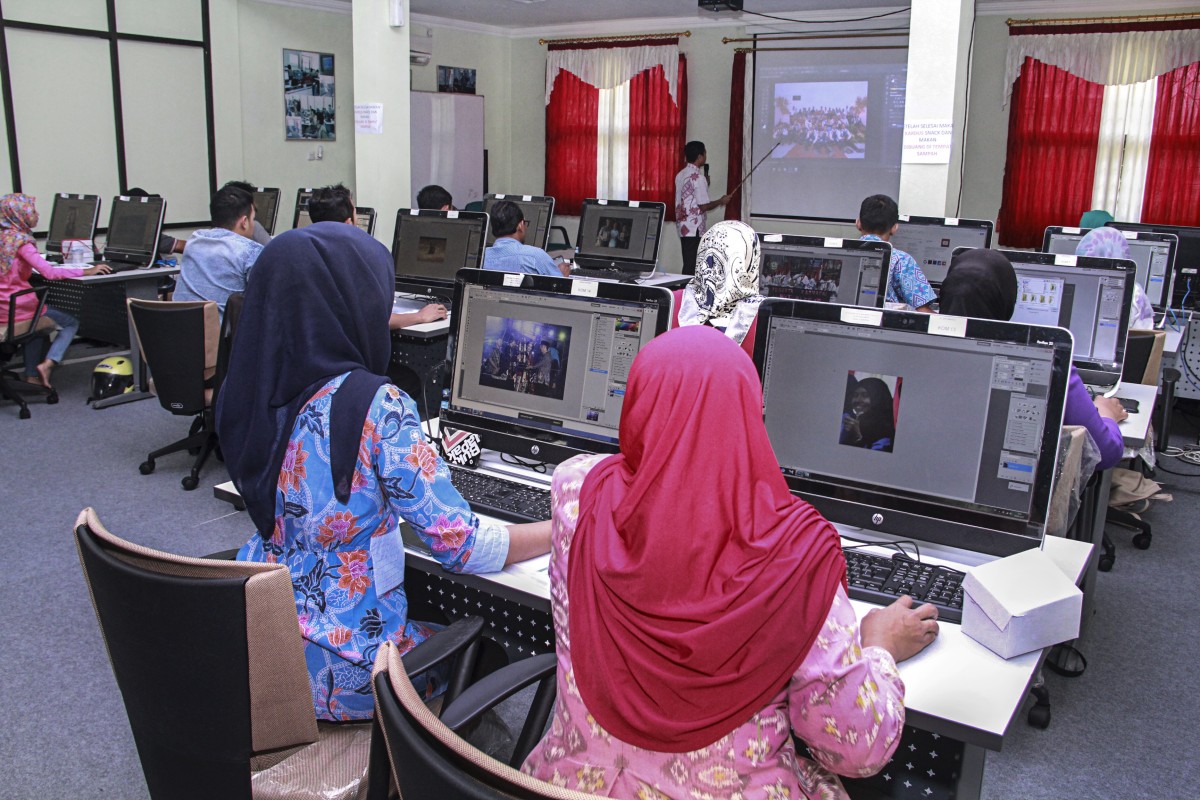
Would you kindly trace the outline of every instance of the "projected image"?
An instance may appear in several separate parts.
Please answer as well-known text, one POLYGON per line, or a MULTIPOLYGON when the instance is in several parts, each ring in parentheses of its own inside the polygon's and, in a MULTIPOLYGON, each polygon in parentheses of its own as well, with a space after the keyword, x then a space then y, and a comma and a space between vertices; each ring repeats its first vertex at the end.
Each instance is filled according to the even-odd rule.
POLYGON ((566 326, 502 317, 487 316, 482 361, 479 378, 480 385, 562 400, 564 393, 564 381, 571 343, 572 329, 566 326))
POLYGON ((760 291, 769 296, 829 302, 836 298, 840 287, 843 264, 841 259, 775 255, 764 255, 760 279, 760 291))
POLYGON ((633 221, 628 219, 601 217, 594 246, 621 249, 628 249, 632 231, 633 221))
POLYGON ((896 434, 902 381, 902 377, 850 370, 848 374, 845 397, 839 432, 839 444, 889 453, 892 453, 896 434))
POLYGON ((773 152, 773 158, 833 158, 862 159, 866 155, 868 87, 867 81, 845 81, 812 83, 780 83, 775 86, 773 138, 780 143, 773 152))
POLYGON ((446 259, 447 243, 447 239, 436 237, 423 237, 419 237, 416 257, 416 261, 434 263, 443 263, 446 259))

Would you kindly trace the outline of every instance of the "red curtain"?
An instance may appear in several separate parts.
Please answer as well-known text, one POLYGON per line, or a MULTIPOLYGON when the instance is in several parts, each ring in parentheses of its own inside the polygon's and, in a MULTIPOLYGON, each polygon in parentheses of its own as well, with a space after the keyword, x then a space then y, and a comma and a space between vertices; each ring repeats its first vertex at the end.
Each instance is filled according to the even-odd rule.
POLYGON ((1159 76, 1144 202, 1141 218, 1144 222, 1200 227, 1200 61, 1159 76))
POLYGON ((594 196, 596 184, 598 109, 599 90, 564 70, 560 70, 555 80, 549 103, 546 107, 546 161, 545 194, 556 199, 556 213, 571 216, 580 215, 583 200, 594 196))
POLYGON ((1011 99, 1007 155, 1001 207, 997 221, 998 239, 1007 247, 1040 247, 1045 227, 1052 225, 1077 225, 1080 217, 1091 205, 1104 86, 1074 76, 1059 68, 1027 57, 1014 85, 1011 99))
MULTIPOLYGON (((727 166, 727 187, 738 187, 743 178, 742 173, 743 150, 744 144, 743 137, 746 52, 738 49, 734 55, 731 83, 731 96, 728 134, 729 138, 727 166)), ((732 195, 729 204, 725 207, 724 220, 742 220, 742 193, 740 186, 732 195)))
POLYGON ((661 66, 646 70, 633 77, 630 82, 629 161, 629 200, 665 202, 667 209, 667 220, 674 220, 674 177, 682 165, 686 115, 686 58, 681 54, 679 58, 678 104, 671 97, 668 83, 661 66))

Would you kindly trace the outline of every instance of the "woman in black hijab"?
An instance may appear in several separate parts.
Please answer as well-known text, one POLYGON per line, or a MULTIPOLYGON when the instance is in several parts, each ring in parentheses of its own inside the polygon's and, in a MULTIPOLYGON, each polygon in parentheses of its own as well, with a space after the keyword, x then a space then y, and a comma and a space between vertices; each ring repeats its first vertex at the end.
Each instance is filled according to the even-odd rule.
POLYGON ((848 406, 843 416, 840 443, 880 451, 891 452, 894 445, 895 431, 892 394, 886 383, 879 378, 868 377, 858 381, 850 390, 848 406))
MULTIPOLYGON (((971 249, 954 256, 941 289, 939 309, 942 314, 1006 321, 1010 320, 1015 310, 1018 288, 1016 273, 1008 259, 997 251, 986 249, 971 249)), ((1076 369, 1071 366, 1063 425, 1084 425, 1102 454, 1098 469, 1107 469, 1123 458, 1123 437, 1117 424, 1128 416, 1117 400, 1103 396, 1091 397, 1076 369)))
POLYGON ((229 367, 217 408, 217 426, 226 463, 257 530, 238 558, 287 564, 292 575, 317 717, 326 720, 366 719, 374 713, 369 683, 374 653, 388 639, 407 651, 433 633, 429 626, 410 620, 403 586, 404 558, 397 525, 403 518, 428 544, 447 570, 484 573, 549 550, 549 523, 507 527, 478 519, 450 482, 447 469, 423 434, 414 403, 384 377, 392 346, 388 327, 394 283, 392 260, 384 246, 354 226, 324 221, 277 237, 263 251, 251 273, 229 367))
POLYGON ((954 255, 940 292, 939 301, 939 313, 950 315, 1009 321, 1015 309, 1018 288, 1015 270, 1005 255, 995 250, 974 248, 954 255))

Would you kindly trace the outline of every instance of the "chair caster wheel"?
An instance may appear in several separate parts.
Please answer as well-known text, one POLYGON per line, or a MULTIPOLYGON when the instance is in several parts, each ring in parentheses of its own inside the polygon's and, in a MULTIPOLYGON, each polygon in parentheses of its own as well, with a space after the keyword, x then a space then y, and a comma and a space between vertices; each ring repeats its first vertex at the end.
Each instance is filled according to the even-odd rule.
POLYGON ((196 489, 198 485, 198 477, 192 475, 188 475, 181 480, 181 485, 184 490, 189 491, 196 489))
POLYGON ((56 390, 50 392, 47 396, 45 401, 47 405, 57 404, 59 401, 59 396, 56 390))
POLYGON ((1028 723, 1033 727, 1043 730, 1047 729, 1050 723, 1051 717, 1051 708, 1047 705, 1035 705, 1028 711, 1028 723))
POLYGON ((139 470, 142 475, 149 475, 155 470, 155 462, 152 460, 148 460, 139 465, 139 470))
POLYGON ((31 418, 31 411, 27 408, 24 407, 19 410, 19 419, 27 419, 31 418))
POLYGON ((1109 572, 1112 568, 1115 562, 1115 556, 1107 555, 1101 555, 1098 564, 1098 570, 1102 572, 1109 572))
POLYGON ((1145 532, 1137 534, 1133 537, 1132 541, 1135 547, 1142 550, 1149 549, 1152 539, 1152 534, 1145 532))

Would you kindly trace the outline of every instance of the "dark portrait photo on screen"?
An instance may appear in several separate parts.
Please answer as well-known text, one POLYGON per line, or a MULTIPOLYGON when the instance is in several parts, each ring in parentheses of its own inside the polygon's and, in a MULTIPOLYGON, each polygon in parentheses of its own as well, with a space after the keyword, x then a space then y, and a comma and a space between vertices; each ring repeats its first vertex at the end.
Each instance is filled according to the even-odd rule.
POLYGON ((889 453, 893 451, 897 429, 902 381, 902 377, 877 374, 851 370, 847 375, 846 391, 839 429, 839 444, 889 453))
POLYGON ((479 376, 479 385, 562 400, 564 394, 565 383, 563 379, 568 359, 572 334, 571 327, 504 317, 488 316, 486 320, 483 355, 479 376))

